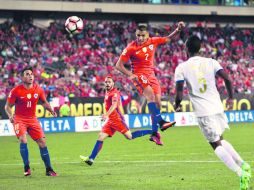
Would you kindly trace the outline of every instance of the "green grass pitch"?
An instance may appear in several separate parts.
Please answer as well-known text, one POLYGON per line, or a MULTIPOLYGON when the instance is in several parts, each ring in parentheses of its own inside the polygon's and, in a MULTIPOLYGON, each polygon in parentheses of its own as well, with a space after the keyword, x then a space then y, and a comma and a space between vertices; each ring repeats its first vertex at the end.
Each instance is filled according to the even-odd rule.
MULTIPOLYGON (((223 165, 215 155, 212 149, 205 140, 198 127, 175 127, 162 133, 164 146, 158 146, 148 140, 148 136, 130 141, 126 140, 121 134, 117 134, 112 138, 107 139, 104 143, 103 148, 99 155, 95 161, 94 165, 90 167, 81 163, 79 159, 79 154, 89 155, 97 138, 98 132, 76 133, 46 134, 48 147, 51 157, 52 164, 59 177, 46 177, 43 163, 40 157, 39 150, 34 142, 29 138, 29 149, 30 163, 32 171, 32 176, 28 177, 23 177, 23 167, 19 151, 19 145, 17 140, 14 136, 10 137, 0 137, 0 190, 14 190, 18 189, 35 190, 51 189, 54 190, 69 190, 73 189, 92 190, 239 190, 239 180, 237 176, 223 165)), ((254 124, 241 123, 243 124, 231 124, 231 129, 225 133, 224 137, 230 142, 246 161, 249 161, 253 169, 254 163, 254 124)), ((250 189, 254 189, 254 182, 252 180, 250 189)))

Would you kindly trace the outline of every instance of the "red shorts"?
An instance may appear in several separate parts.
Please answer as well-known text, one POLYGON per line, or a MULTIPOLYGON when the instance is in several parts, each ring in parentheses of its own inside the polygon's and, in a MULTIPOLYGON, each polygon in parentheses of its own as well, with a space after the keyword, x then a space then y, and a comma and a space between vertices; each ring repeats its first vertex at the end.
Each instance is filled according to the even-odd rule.
POLYGON ((129 129, 127 125, 124 120, 115 120, 112 122, 113 121, 109 119, 103 126, 102 128, 102 132, 108 134, 111 138, 115 133, 117 131, 121 133, 124 134, 128 131, 129 131, 129 129))
POLYGON ((148 86, 151 86, 152 90, 153 88, 154 94, 161 94, 161 89, 158 79, 152 74, 153 75, 141 74, 135 74, 138 76, 138 80, 136 80, 135 79, 134 84, 141 95, 142 94, 143 94, 144 89, 148 86))
POLYGON ((14 119, 14 123, 13 124, 15 133, 17 137, 19 137, 25 134, 26 134, 26 132, 30 135, 33 140, 37 140, 41 138, 45 137, 43 130, 39 122, 36 118, 32 118, 26 119, 28 118, 19 118, 15 117, 14 119))

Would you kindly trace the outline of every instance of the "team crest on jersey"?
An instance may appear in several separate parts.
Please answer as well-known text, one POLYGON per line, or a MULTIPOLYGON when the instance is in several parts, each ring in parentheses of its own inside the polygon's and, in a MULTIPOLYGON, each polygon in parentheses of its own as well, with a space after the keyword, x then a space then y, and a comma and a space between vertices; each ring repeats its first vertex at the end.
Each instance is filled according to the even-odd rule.
POLYGON ((107 94, 105 97, 106 101, 108 98, 107 94))
POLYGON ((27 98, 30 99, 31 99, 32 95, 31 97, 31 94, 27 94, 27 98))
POLYGON ((142 50, 145 54, 147 52, 147 48, 145 47, 143 47, 142 50))
POLYGON ((153 50, 154 46, 152 43, 150 46, 149 44, 149 49, 152 50, 153 50))
POLYGON ((34 94, 34 98, 37 99, 38 98, 38 94, 36 94, 38 93, 34 94))
POLYGON ((140 53, 140 51, 138 51, 137 50, 136 55, 140 53))

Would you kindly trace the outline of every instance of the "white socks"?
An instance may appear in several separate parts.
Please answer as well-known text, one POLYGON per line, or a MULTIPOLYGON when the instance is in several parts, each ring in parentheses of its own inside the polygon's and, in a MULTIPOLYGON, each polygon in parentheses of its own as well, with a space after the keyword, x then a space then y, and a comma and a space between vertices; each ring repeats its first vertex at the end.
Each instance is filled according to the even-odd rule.
POLYGON ((215 150, 214 153, 215 151, 215 153, 221 161, 223 161, 226 166, 231 170, 236 173, 240 177, 242 175, 242 171, 241 167, 238 166, 234 160, 230 153, 228 153, 226 149, 222 146, 218 146, 215 150))
POLYGON ((238 165, 240 167, 242 166, 243 162, 244 162, 240 156, 233 147, 230 143, 225 140, 221 140, 221 143, 225 150, 231 155, 234 160, 238 165))

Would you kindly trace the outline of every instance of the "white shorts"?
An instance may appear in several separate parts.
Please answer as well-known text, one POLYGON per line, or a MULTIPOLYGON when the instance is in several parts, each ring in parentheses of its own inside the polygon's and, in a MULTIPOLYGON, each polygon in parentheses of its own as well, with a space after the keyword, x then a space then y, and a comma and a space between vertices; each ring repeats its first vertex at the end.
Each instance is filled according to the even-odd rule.
POLYGON ((219 140, 226 128, 228 128, 229 130, 228 121, 226 116, 224 113, 220 113, 218 114, 209 116, 197 117, 197 120, 200 128, 203 134, 206 138, 208 142, 215 142, 219 140))

